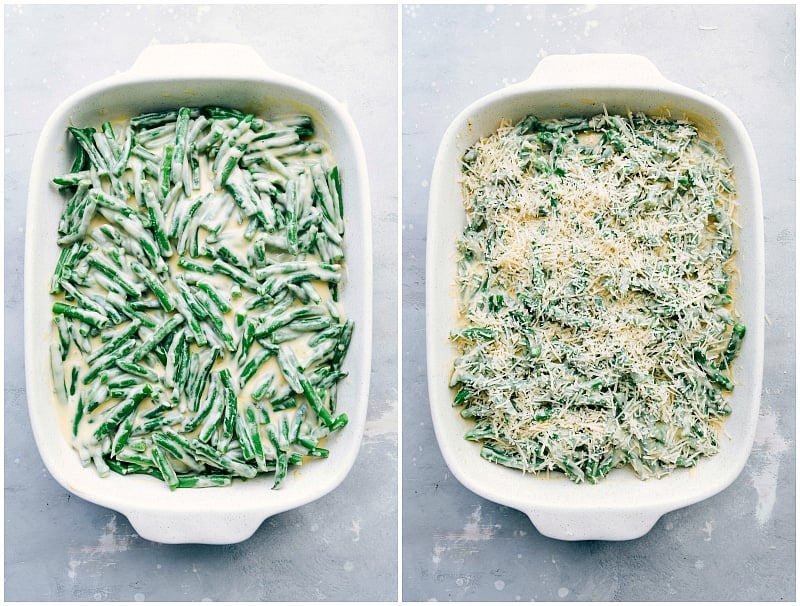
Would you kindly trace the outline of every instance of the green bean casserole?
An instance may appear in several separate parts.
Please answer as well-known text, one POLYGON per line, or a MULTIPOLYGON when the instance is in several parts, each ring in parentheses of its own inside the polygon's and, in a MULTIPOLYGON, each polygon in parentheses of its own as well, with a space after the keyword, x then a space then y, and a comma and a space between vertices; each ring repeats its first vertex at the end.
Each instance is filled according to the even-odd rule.
POLYGON ((344 315, 339 296, 345 274, 344 219, 339 173, 331 149, 318 136, 308 115, 262 117, 230 107, 179 107, 94 126, 68 126, 77 153, 70 171, 53 179, 66 199, 56 237, 61 251, 51 284, 54 336, 50 351, 54 383, 66 432, 84 465, 93 465, 99 474, 150 474, 172 488, 220 486, 270 472, 278 489, 291 468, 330 454, 323 444, 327 435, 347 425, 347 414, 337 411, 337 386, 346 374, 343 365, 355 324, 344 315))
POLYGON ((735 309, 735 197, 733 171, 718 145, 687 120, 641 114, 615 115, 603 113, 590 118, 538 119, 532 115, 517 123, 503 121, 496 132, 468 148, 462 159, 462 185, 466 224, 456 243, 459 328, 450 334, 456 350, 450 385, 461 416, 473 422, 464 438, 479 442, 481 456, 496 463, 536 474, 559 472, 576 482, 598 482, 616 468, 628 467, 641 479, 660 477, 718 452, 723 419, 732 412, 726 396, 734 387, 732 368, 746 330, 735 309))

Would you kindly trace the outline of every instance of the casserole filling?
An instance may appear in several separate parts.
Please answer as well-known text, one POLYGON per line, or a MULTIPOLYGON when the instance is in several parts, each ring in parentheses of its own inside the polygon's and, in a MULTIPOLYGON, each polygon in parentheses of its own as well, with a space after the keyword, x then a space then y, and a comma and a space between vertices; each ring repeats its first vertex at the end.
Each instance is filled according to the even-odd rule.
POLYGON ((104 122, 100 128, 68 127, 77 148, 72 170, 53 181, 67 195, 57 234, 61 252, 52 280, 54 336, 50 349, 53 378, 67 434, 84 465, 93 465, 99 473, 149 474, 163 480, 170 488, 228 485, 235 478, 250 479, 262 473, 274 473, 274 489, 280 486, 291 467, 328 454, 324 437, 348 424, 346 413, 337 412, 337 386, 346 373, 342 365, 355 327, 339 304, 339 291, 345 278, 343 206, 338 172, 331 149, 316 136, 312 119, 304 115, 267 118, 225 107, 185 107, 143 115, 118 123, 104 122))
POLYGON ((603 115, 543 120, 530 116, 518 123, 502 122, 497 132, 471 146, 462 157, 462 189, 467 222, 457 242, 459 328, 450 335, 457 351, 450 383, 462 416, 475 422, 465 437, 481 443, 481 457, 526 472, 561 472, 576 482, 597 482, 615 468, 629 466, 640 479, 659 477, 718 452, 720 423, 731 411, 726 395, 733 389, 732 368, 746 329, 739 319, 733 303, 735 198, 733 171, 719 148, 689 121, 641 114, 603 115))

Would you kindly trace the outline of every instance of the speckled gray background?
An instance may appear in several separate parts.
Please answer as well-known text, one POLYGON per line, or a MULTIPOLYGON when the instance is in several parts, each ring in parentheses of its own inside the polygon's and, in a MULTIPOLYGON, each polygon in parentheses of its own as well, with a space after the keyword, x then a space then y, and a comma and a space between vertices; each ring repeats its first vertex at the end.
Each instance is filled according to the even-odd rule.
POLYGON ((4 523, 5 533, 5 599, 9 601, 116 601, 397 600, 397 484, 397 339, 397 160, 397 8, 393 6, 243 6, 217 5, 45 6, 4 6, 5 78, 5 461, 4 523), (315 85, 346 104, 360 132, 368 160, 373 211, 375 340, 368 418, 362 448, 351 473, 337 490, 310 505, 268 519, 250 540, 231 546, 160 545, 138 538, 124 516, 71 496, 48 475, 33 443, 27 411, 23 363, 22 291, 24 227, 29 166, 39 133, 47 117, 64 98, 83 87, 131 66, 141 50, 152 43, 233 42, 253 46, 271 68, 315 85))
MULTIPOLYGON (((408 5, 399 8, 403 21, 403 330, 403 599, 410 600, 556 601, 561 600, 794 600, 795 594, 795 6, 625 6, 446 6, 408 5), (706 502, 666 515, 645 538, 625 543, 565 543, 541 537, 523 514, 476 497, 450 476, 436 446, 427 408, 424 337, 424 260, 427 187, 439 138, 459 110, 480 96, 527 77, 546 53, 629 52, 647 55, 666 77, 720 99, 742 118, 756 147, 763 182, 767 255, 767 331, 762 411, 752 457, 739 479, 727 490, 706 502)), ((359 7, 95 6, 5 6, 5 508, 5 599, 42 601, 397 600, 397 319, 397 72, 396 5, 359 7), (22 357, 22 287, 25 199, 30 159, 43 121, 63 98, 83 86, 128 67, 146 44, 197 41, 240 42, 254 46, 274 69, 308 80, 346 102, 362 134, 370 168, 374 211, 375 315, 371 405, 362 452, 345 484, 319 502, 269 519, 250 541, 227 547, 158 545, 138 538, 123 516, 69 496, 45 471, 33 445, 27 416, 22 357), (313 45, 297 43, 314 31, 313 45)))
POLYGON ((702 601, 795 600, 795 6, 722 5, 472 6, 406 5, 403 12, 403 212, 402 439, 403 451, 403 596, 404 600, 565 601, 697 600, 702 601), (670 79, 716 98, 739 115, 750 133, 758 157, 763 185, 766 255, 766 352, 761 412, 752 456, 740 477, 730 488, 705 502, 665 515, 647 536, 631 542, 561 542, 542 537, 523 514, 487 501, 466 490, 448 472, 436 443, 428 412, 424 340, 424 260, 428 187, 435 153, 445 129, 464 107, 486 94, 527 78, 543 55, 587 52, 621 52, 645 55, 670 79))

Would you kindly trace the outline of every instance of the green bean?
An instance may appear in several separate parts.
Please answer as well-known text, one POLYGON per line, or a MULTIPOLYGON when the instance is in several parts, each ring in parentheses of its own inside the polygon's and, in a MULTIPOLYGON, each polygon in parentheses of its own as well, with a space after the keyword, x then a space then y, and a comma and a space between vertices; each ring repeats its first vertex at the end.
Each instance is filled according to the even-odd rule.
POLYGON ((169 489, 174 490, 178 487, 179 483, 175 470, 160 447, 154 444, 151 451, 153 459, 169 489))
POLYGON ((207 297, 203 291, 199 290, 193 294, 197 304, 202 307, 205 320, 212 328, 229 352, 233 352, 237 349, 234 337, 230 333, 221 314, 215 309, 211 300, 207 297))
POLYGON ((130 125, 138 130, 157 127, 169 123, 174 122, 177 118, 178 112, 174 110, 168 110, 166 111, 160 111, 141 114, 133 118, 129 121, 130 125))
POLYGON ((269 375, 266 379, 253 390, 250 397, 255 401, 259 401, 270 396, 270 394, 274 394, 273 384, 275 379, 274 375, 269 375))
POLYGON ((115 364, 121 369, 133 375, 141 377, 151 382, 155 382, 158 381, 158 375, 151 369, 145 366, 123 358, 116 361, 115 364))
POLYGON ((112 266, 96 252, 92 252, 87 256, 87 260, 90 265, 101 272, 122 288, 125 293, 132 297, 139 297, 141 294, 141 287, 132 281, 129 276, 125 276, 119 269, 112 266))
POLYGON ((720 368, 708 360, 706 354, 699 350, 694 350, 694 359, 707 375, 710 380, 726 391, 731 391, 733 388, 733 383, 730 378, 725 375, 720 369, 720 368))
POLYGON ((60 246, 66 246, 83 239, 87 233, 92 220, 94 219, 98 204, 97 198, 87 194, 76 206, 72 223, 67 229, 67 233, 56 240, 60 246))
POLYGON ((173 182, 178 183, 180 180, 180 174, 183 169, 183 162, 186 155, 186 149, 191 111, 189 107, 183 107, 178 110, 176 121, 177 120, 170 171, 172 176, 173 182))
POLYGON ((177 314, 172 316, 168 319, 160 326, 146 339, 142 343, 137 349, 132 352, 131 358, 134 362, 139 360, 146 355, 168 335, 185 320, 181 315, 177 314))
POLYGON ((131 436, 135 419, 137 414, 136 408, 134 407, 127 416, 123 419, 115 433, 113 440, 112 439, 111 452, 112 456, 118 455, 127 444, 131 436))
POLYGON ((219 469, 229 471, 234 474, 249 479, 255 477, 258 472, 257 468, 235 460, 210 446, 203 443, 196 439, 192 439, 190 443, 194 451, 195 455, 211 464, 219 469))
POLYGON ((51 368, 55 390, 60 402, 64 405, 68 405, 68 398, 65 379, 61 345, 55 342, 50 345, 50 356, 51 368))
POLYGON ((219 355, 219 350, 215 348, 210 351, 205 350, 201 352, 196 351, 191 353, 189 364, 189 369, 185 384, 185 392, 188 400, 189 408, 192 412, 196 412, 199 406, 217 356, 219 355))
POLYGON ((259 292, 261 286, 257 280, 256 280, 247 273, 238 268, 233 266, 226 262, 220 259, 215 259, 211 265, 213 270, 229 277, 239 284, 253 291, 259 292))
POLYGON ((143 265, 137 261, 131 261, 131 268, 134 274, 140 278, 149 289, 153 292, 162 308, 167 312, 172 312, 175 308, 174 304, 165 286, 159 278, 143 265))
POLYGON ((237 395, 233 387, 231 373, 228 368, 222 368, 219 373, 220 380, 222 384, 222 398, 224 402, 224 408, 222 418, 220 436, 218 447, 224 452, 236 433, 235 425, 235 421, 238 414, 238 406, 237 395))
POLYGON ((121 423, 123 419, 132 413, 140 404, 143 399, 149 396, 152 390, 149 384, 145 384, 131 392, 129 396, 114 407, 108 411, 98 429, 94 432, 93 436, 97 441, 107 435, 121 423))
POLYGON ((205 470, 205 465, 197 462, 190 453, 192 452, 191 446, 186 440, 169 428, 164 427, 152 434, 152 440, 157 445, 166 453, 186 467, 197 473, 201 473, 205 470))
POLYGON ((56 301, 51 308, 53 313, 76 319, 98 328, 104 328, 108 323, 108 319, 104 316, 98 313, 75 306, 56 301))
POLYGON ((265 454, 261 439, 261 436, 256 418, 255 411, 252 405, 247 404, 243 412, 245 429, 249 432, 250 440, 252 447, 252 457, 255 461, 257 469, 261 471, 267 471, 265 454))
POLYGON ((240 376, 239 385, 241 390, 257 372, 266 360, 276 355, 278 349, 264 348, 246 363, 242 369, 240 376))
POLYGON ((746 327, 740 323, 735 323, 731 332, 731 336, 723 354, 723 363, 726 367, 730 365, 739 353, 746 330, 746 327))
POLYGON ((97 349, 86 357, 86 362, 91 364, 99 358, 117 350, 133 336, 138 330, 141 325, 141 320, 133 320, 119 331, 111 336, 107 342, 101 347, 97 349))
POLYGON ((93 128, 84 128, 68 127, 68 130, 73 136, 86 155, 89 161, 96 169, 108 171, 108 167, 97 149, 94 142, 94 135, 97 131, 93 128))
POLYGON ((201 279, 196 282, 197 287, 207 294, 221 312, 226 313, 232 309, 231 303, 224 299, 211 283, 203 279, 201 279))
POLYGON ((161 205, 156 196, 149 181, 145 180, 142 184, 142 194, 149 216, 150 226, 159 249, 160 254, 164 257, 168 257, 172 255, 172 247, 167 235, 166 222, 161 205))
POLYGON ((220 486, 227 486, 231 484, 232 480, 232 476, 223 474, 207 474, 200 475, 186 475, 178 476, 177 488, 202 488, 220 486))
POLYGON ((219 392, 224 390, 221 386, 221 381, 218 374, 214 376, 211 388, 213 394, 208 398, 211 402, 209 411, 198 434, 198 438, 203 442, 209 442, 219 423, 222 419, 228 403, 224 395, 219 392))
MULTIPOLYGON (((197 412, 194 417, 185 422, 182 428, 182 433, 191 433, 204 422, 213 412, 215 417, 219 414, 223 401, 220 394, 221 385, 218 373, 214 373, 210 378, 208 392, 202 407, 196 404, 194 408, 197 412)), ((209 427, 203 426, 208 433, 208 436, 200 441, 207 442, 210 438, 210 433, 218 418, 209 427)), ((203 386, 197 390, 197 401, 202 397, 203 386)))

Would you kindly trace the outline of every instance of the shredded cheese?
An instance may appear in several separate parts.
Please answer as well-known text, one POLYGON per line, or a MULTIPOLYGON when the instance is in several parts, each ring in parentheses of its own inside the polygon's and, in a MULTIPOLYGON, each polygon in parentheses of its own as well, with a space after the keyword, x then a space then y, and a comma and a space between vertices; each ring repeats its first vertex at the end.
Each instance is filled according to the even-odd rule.
POLYGON ((720 420, 731 412, 724 392, 733 388, 728 373, 745 329, 738 321, 727 285, 735 269, 733 244, 735 200, 732 169, 721 152, 688 121, 635 114, 624 116, 603 114, 587 119, 539 120, 532 115, 517 124, 502 121, 496 133, 474 144, 463 156, 463 199, 468 223, 457 241, 459 302, 463 326, 451 336, 458 349, 451 381, 462 416, 476 421, 466 438, 480 441, 484 458, 529 472, 560 470, 576 482, 598 480, 615 468, 629 465, 640 478, 659 477, 717 452, 720 420))

